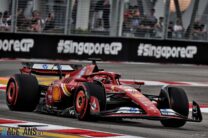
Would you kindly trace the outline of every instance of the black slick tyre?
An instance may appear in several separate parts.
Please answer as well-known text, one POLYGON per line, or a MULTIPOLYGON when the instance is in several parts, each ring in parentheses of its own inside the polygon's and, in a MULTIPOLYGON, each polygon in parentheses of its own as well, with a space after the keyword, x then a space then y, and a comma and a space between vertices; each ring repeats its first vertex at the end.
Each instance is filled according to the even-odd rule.
POLYGON ((105 110, 106 100, 105 93, 105 89, 103 87, 96 83, 91 83, 85 82, 76 90, 74 99, 75 115, 78 120, 87 121, 95 121, 95 118, 97 117, 93 117, 91 114, 91 108, 90 101, 92 96, 97 98, 99 102, 100 111, 101 111, 105 110))
MULTIPOLYGON (((159 101, 158 107, 159 105, 159 109, 164 109, 168 108, 172 109, 176 112, 184 116, 184 117, 188 117, 189 111, 189 105, 187 96, 184 90, 180 88, 174 87, 167 87, 163 89, 162 89, 159 96, 162 99, 160 103, 159 101)), ((186 121, 187 120, 171 119, 164 119, 166 120, 161 120, 161 124, 166 127, 181 127, 185 125, 186 121)))
POLYGON ((6 93, 6 101, 8 106, 10 110, 19 111, 33 111, 36 107, 39 101, 40 97, 39 87, 38 82, 35 76, 30 75, 26 74, 16 74, 10 78, 7 84, 6 93))

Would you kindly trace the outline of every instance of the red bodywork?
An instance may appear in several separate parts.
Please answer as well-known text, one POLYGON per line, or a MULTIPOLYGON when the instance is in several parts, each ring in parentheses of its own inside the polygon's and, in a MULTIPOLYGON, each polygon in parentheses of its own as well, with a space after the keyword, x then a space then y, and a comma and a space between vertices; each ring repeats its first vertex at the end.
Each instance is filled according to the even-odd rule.
MULTIPOLYGON (((45 104, 48 109, 52 109, 52 111, 59 110, 64 110, 74 106, 73 102, 75 97, 74 96, 77 89, 82 86, 84 82, 92 82, 99 80, 102 84, 105 90, 106 96, 106 107, 111 101, 108 104, 108 96, 114 95, 118 98, 122 99, 123 101, 127 101, 127 105, 123 104, 124 105, 120 105, 117 101, 117 106, 113 106, 108 108, 104 111, 99 112, 100 108, 98 104, 94 110, 92 106, 95 103, 99 103, 96 97, 91 96, 89 101, 92 109, 93 113, 99 113, 100 116, 105 117, 114 117, 137 118, 141 118, 158 120, 165 119, 181 119, 185 120, 190 121, 200 122, 201 120, 188 119, 188 118, 178 114, 173 111, 167 112, 165 108, 163 113, 158 107, 157 102, 158 104, 158 96, 153 96, 154 98, 152 99, 146 95, 141 92, 140 88, 134 86, 139 86, 144 85, 144 82, 126 81, 120 79, 121 76, 117 73, 104 71, 99 70, 96 64, 91 64, 83 67, 71 70, 64 70, 60 72, 60 69, 55 70, 39 69, 24 67, 20 70, 22 74, 23 73, 46 74, 60 75, 60 79, 52 82, 47 88, 45 91, 45 104), (121 112, 120 108, 127 109, 127 112, 121 112)), ((77 97, 82 97, 82 91, 77 97)), ((79 108, 82 109, 82 107, 79 108)))
MULTIPOLYGON (((54 106, 58 103, 62 102, 62 100, 70 97, 73 98, 73 94, 76 88, 79 87, 82 82, 92 82, 95 80, 102 80, 104 88, 105 86, 106 94, 111 93, 123 93, 123 95, 122 96, 128 99, 131 99, 137 104, 145 111, 147 117, 148 116, 161 117, 161 114, 154 102, 151 101, 140 92, 139 90, 129 86, 127 86, 125 81, 119 80, 120 76, 120 75, 113 72, 100 71, 94 72, 96 65, 91 64, 93 65, 88 65, 80 69, 70 72, 66 73, 65 77, 60 80, 57 80, 52 83, 49 87, 45 97, 47 106, 50 107, 54 106), (109 80, 109 82, 105 82, 105 78, 109 80), (55 99, 54 95, 56 95, 55 99)), ((133 82, 128 82, 128 84, 130 83, 138 85, 141 85, 145 83, 141 82, 135 82, 131 81, 133 82)), ((107 116, 121 116, 118 114, 110 114, 107 116)), ((40 72, 40 69, 36 71, 40 72)), ((138 114, 139 117, 142 114, 138 114)), ((50 73, 52 72, 51 70, 50 73)), ((132 114, 127 114, 130 115, 132 114)))

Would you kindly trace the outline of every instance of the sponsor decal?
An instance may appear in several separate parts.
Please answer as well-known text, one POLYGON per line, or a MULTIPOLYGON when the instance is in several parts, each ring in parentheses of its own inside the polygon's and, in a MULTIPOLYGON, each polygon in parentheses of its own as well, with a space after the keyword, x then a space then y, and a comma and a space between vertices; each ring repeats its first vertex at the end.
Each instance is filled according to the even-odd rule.
POLYGON ((44 64, 42 65, 43 69, 48 69, 48 65, 46 64, 44 64))
POLYGON ((0 136, 7 136, 7 128, 0 128, 0 136))
POLYGON ((31 48, 35 47, 34 46, 34 40, 32 39, 26 39, 16 40, 12 39, 8 40, 9 39, 3 39, 5 40, 0 39, 0 51, 9 52, 13 52, 11 51, 18 52, 30 52, 31 48))
POLYGON ((90 55, 94 54, 99 55, 105 54, 106 55, 118 55, 119 53, 122 49, 122 43, 118 42, 106 43, 102 43, 84 42, 76 42, 72 40, 60 40, 58 44, 57 51, 58 53, 69 54, 74 54, 81 55, 85 54, 90 55))
POLYGON ((43 135, 43 132, 38 130, 36 127, 10 127, 6 128, 1 128, 0 131, 0 137, 3 136, 39 136, 43 135))
MULTIPOLYGON (((39 138, 44 137, 51 137, 56 138, 54 137, 61 138, 65 137, 67 138, 74 137, 78 138, 79 137, 81 138, 86 137, 91 138, 95 137, 110 138, 116 137, 114 138, 141 138, 138 136, 133 136, 115 133, 108 132, 102 131, 98 131, 94 129, 84 129, 73 127, 63 126, 59 125, 55 125, 42 123, 25 121, 21 120, 13 120, 4 118, 0 118, 0 138, 4 137, 7 138, 7 135, 6 137, 1 135, 2 133, 1 134, 2 131, 7 133, 8 129, 8 127, 11 128, 18 128, 18 132, 20 132, 20 136, 18 137, 26 137, 24 138, 31 137, 35 137, 39 138), (23 136, 22 134, 24 133, 25 135, 23 136)), ((68 111, 73 111, 72 113, 75 115, 74 112, 74 107, 70 107, 68 111)), ((8 136, 8 138, 12 138, 17 136, 8 136)))
POLYGON ((177 115, 174 110, 170 109, 160 109, 161 114, 164 115, 177 115))
POLYGON ((136 112, 140 110, 139 109, 134 107, 131 107, 130 110, 131 113, 138 113, 136 112))
POLYGON ((32 67, 32 69, 37 69, 52 70, 58 70, 59 69, 65 71, 69 71, 74 69, 69 65, 61 65, 57 66, 56 64, 34 64, 32 67))
POLYGON ((162 46, 155 46, 151 44, 147 44, 141 43, 138 47, 137 55, 139 56, 150 57, 154 57, 159 59, 160 58, 167 58, 165 59, 174 58, 185 58, 190 59, 194 58, 194 57, 197 53, 197 47, 195 46, 178 47, 162 46))
POLYGON ((118 109, 119 110, 114 113, 134 113, 141 114, 142 113, 140 109, 135 107, 121 107, 118 109))

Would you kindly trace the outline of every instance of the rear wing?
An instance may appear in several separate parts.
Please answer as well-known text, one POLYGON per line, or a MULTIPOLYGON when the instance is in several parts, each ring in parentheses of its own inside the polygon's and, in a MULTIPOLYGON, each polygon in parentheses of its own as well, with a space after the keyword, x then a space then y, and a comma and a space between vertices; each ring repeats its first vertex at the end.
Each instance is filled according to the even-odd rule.
POLYGON ((22 62, 23 68, 20 69, 21 74, 22 73, 26 73, 40 75, 53 75, 57 76, 57 75, 61 76, 66 75, 66 74, 79 69, 83 67, 82 66, 81 64, 65 64, 43 63, 38 63, 24 62, 23 64, 22 62))

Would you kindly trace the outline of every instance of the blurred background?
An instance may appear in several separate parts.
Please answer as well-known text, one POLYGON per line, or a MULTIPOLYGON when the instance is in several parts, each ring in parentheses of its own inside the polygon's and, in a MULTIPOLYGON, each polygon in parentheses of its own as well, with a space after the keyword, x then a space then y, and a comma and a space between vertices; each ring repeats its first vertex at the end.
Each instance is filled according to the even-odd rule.
POLYGON ((109 36, 115 37, 142 38, 168 39, 196 41, 208 41, 208 0, 0 0, 0 32, 26 33, 71 35, 72 34, 84 35, 109 36))

